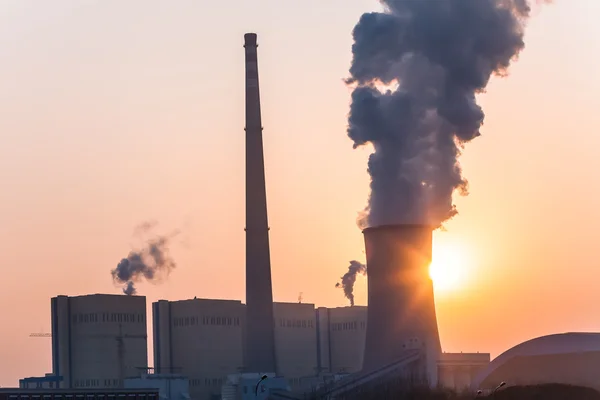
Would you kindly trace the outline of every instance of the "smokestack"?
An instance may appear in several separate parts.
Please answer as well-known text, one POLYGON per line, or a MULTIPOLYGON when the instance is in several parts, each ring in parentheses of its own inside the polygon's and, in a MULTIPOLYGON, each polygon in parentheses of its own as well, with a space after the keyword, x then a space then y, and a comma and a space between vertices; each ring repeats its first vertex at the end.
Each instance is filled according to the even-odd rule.
POLYGON ((425 349, 427 374, 429 382, 437 384, 437 362, 441 349, 436 317, 432 281, 429 275, 429 266, 432 254, 432 227, 425 225, 407 225, 391 225, 368 228, 363 231, 365 243, 368 273, 368 313, 366 338, 363 365, 363 370, 369 371, 393 362, 400 358, 405 350, 420 348, 425 349))
POLYGON ((257 35, 253 33, 244 34, 246 82, 246 226, 246 353, 246 366, 248 371, 265 373, 276 372, 274 330, 273 302, 269 244, 264 163, 257 55, 257 35))

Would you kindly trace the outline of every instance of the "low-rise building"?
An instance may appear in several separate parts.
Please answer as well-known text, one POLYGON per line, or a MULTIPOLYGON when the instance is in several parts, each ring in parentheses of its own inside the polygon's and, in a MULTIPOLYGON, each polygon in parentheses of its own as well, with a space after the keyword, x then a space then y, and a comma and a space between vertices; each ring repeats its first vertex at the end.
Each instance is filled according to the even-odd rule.
POLYGON ((157 389, 95 389, 91 388, 71 389, 33 389, 11 388, 0 388, 0 400, 159 400, 159 393, 157 389))
POLYGON ((91 295, 70 297, 66 296, 58 296, 51 299, 52 350, 52 361, 53 375, 62 377, 60 388, 122 388, 125 377, 139 376, 139 370, 147 368, 147 345, 146 298, 141 296, 93 294, 91 295))
POLYGON ((321 307, 317 309, 318 358, 318 367, 319 373, 330 373, 337 374, 354 373, 362 370, 364 347, 366 334, 367 306, 353 306, 349 307, 327 308, 321 307))
POLYGON ((244 319, 244 307, 241 301, 229 300, 197 299, 173 301, 161 300, 153 304, 155 372, 160 373, 177 371, 189 378, 190 396, 195 399, 206 399, 220 395, 221 387, 227 375, 242 370, 244 361, 243 335, 244 319))
POLYGON ((124 382, 124 387, 127 389, 158 389, 160 398, 162 400, 190 400, 189 389, 189 381, 187 377, 179 374, 144 374, 138 378, 127 378, 124 382))
POLYGON ((490 361, 490 353, 442 353, 438 362, 438 382, 441 386, 458 391, 470 390, 471 386, 477 375, 489 365, 490 361))
POLYGON ((60 382, 64 379, 60 376, 56 376, 52 374, 47 374, 42 377, 30 377, 24 378, 19 380, 19 388, 24 389, 54 389, 60 387, 60 382))

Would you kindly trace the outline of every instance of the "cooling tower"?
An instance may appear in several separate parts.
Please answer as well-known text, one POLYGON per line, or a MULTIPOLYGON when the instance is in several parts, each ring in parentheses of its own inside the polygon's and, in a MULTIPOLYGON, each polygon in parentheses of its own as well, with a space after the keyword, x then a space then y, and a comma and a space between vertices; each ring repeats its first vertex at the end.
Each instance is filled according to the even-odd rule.
POLYGON ((273 303, 269 242, 264 163, 257 55, 257 34, 247 32, 244 36, 245 42, 246 95, 246 227, 246 363, 246 371, 251 372, 271 373, 276 372, 275 357, 273 303))
POLYGON ((367 327, 363 366, 363 371, 373 370, 394 362, 402 356, 403 351, 418 348, 423 349, 423 360, 421 373, 425 373, 431 384, 437 384, 437 362, 441 349, 436 317, 432 281, 429 275, 429 268, 432 252, 432 227, 424 225, 390 225, 364 229, 364 234, 368 276, 368 306, 367 327))

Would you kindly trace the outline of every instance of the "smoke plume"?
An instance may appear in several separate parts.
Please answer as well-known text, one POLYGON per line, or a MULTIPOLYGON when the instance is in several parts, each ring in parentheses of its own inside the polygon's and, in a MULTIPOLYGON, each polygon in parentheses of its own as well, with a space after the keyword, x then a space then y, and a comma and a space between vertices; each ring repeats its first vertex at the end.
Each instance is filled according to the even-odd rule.
POLYGON ((371 142, 374 150, 369 159, 368 170, 371 177, 371 192, 367 207, 358 219, 361 227, 401 223, 424 223, 437 227, 457 213, 452 197, 455 190, 464 195, 468 195, 468 184, 462 173, 458 159, 464 144, 478 136, 485 116, 474 95, 484 91, 492 75, 505 76, 510 65, 524 47, 524 25, 531 11, 527 0, 380 0, 385 12, 364 13, 353 31, 353 58, 347 83, 354 86, 349 116, 348 135, 354 142, 354 149, 371 142))
POLYGON ((359 273, 363 275, 367 273, 366 265, 363 264, 355 260, 351 260, 348 268, 348 272, 341 277, 341 283, 336 283, 336 288, 343 288, 345 296, 350 302, 351 306, 354 306, 354 296, 353 291, 356 278, 359 273))
MULTIPOLYGON (((173 259, 171 259, 168 253, 168 247, 169 241, 179 233, 175 232, 167 236, 156 236, 147 240, 144 247, 138 250, 131 251, 127 257, 122 259, 118 264, 116 268, 111 271, 113 281, 117 284, 124 284, 123 291, 126 295, 133 295, 137 293, 135 284, 144 279, 150 282, 157 282, 162 278, 167 276, 176 265, 173 259)), ((148 233, 156 226, 156 222, 146 222, 136 227, 134 233, 139 236, 148 233)))

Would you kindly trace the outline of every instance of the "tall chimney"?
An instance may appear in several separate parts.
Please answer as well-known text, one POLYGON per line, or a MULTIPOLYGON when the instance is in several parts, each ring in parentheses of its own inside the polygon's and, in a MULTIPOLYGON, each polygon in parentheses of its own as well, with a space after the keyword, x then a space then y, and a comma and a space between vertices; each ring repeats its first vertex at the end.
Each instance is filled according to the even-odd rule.
POLYGON ((432 227, 424 225, 389 225, 364 229, 365 248, 368 274, 368 308, 367 327, 363 365, 363 370, 370 371, 391 363, 402 357, 403 352, 410 349, 419 349, 423 350, 422 376, 433 385, 437 384, 437 363, 441 349, 437 323, 432 280, 429 275, 429 266, 432 254, 432 227))
POLYGON ((269 244, 263 147, 257 57, 257 34, 248 32, 244 36, 246 79, 246 242, 246 367, 248 372, 272 373, 276 371, 274 332, 273 302, 269 244))

